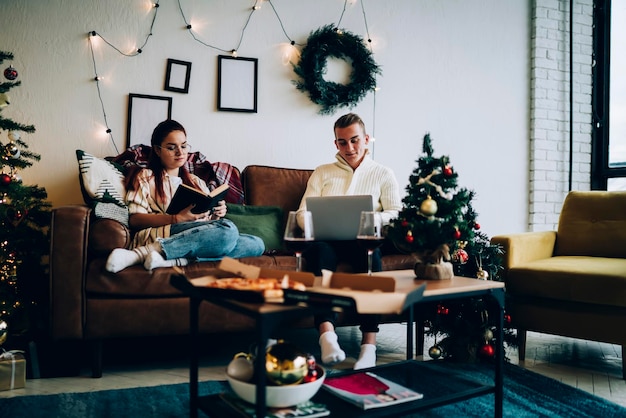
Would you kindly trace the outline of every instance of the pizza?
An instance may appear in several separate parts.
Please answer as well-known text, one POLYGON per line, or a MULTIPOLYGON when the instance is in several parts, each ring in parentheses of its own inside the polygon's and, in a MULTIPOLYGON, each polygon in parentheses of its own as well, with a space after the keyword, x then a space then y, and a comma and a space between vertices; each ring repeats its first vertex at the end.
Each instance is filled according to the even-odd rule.
POLYGON ((283 289, 307 290, 303 283, 288 278, 288 276, 284 276, 283 279, 269 278, 241 278, 237 277, 229 278, 220 278, 207 284, 208 287, 223 289, 242 290, 262 292, 265 298, 278 298, 283 296, 283 289))

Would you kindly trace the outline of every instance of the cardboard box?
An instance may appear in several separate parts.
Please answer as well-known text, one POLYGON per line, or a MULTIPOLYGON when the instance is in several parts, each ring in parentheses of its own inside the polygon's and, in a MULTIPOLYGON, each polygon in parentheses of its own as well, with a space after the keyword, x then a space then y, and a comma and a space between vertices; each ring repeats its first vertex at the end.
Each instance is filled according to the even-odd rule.
MULTIPOLYGON (((230 258, 224 258, 219 265, 219 269, 214 276, 208 276, 190 280, 194 286, 206 286, 210 281, 217 280, 221 277, 268 278, 276 278, 280 279, 287 275, 290 279, 300 281, 307 287, 307 291, 285 289, 283 300, 275 301, 290 304, 315 305, 328 305, 339 310, 352 310, 362 314, 399 314, 422 298, 426 285, 417 283, 414 287, 410 287, 401 291, 396 291, 396 278, 378 275, 372 276, 361 274, 329 273, 323 277, 316 277, 311 273, 266 269, 245 264, 230 258)), ((247 297, 240 291, 233 291, 239 293, 243 298, 247 297)), ((261 302, 264 300, 245 300, 252 302, 261 302)), ((236 297, 238 293, 234 293, 232 297, 236 297)))
POLYGON ((18 351, 6 351, 0 354, 0 391, 16 389, 25 387, 26 373, 26 361, 23 354, 18 351))

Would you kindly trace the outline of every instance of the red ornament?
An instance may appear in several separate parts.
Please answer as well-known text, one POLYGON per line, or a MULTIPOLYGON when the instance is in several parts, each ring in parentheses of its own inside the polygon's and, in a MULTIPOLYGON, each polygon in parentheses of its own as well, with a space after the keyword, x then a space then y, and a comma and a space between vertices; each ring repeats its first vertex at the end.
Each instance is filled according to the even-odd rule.
POLYGON ((480 228, 480 224, 478 223, 474 223, 474 228, 475 230, 479 230, 480 228))
POLYGON ((412 244, 414 241, 414 237, 412 235, 409 235, 405 236, 405 241, 410 244, 412 244))
POLYGON ((448 177, 452 176, 453 172, 453 170, 452 168, 449 164, 445 166, 443 170, 443 174, 447 177, 448 177))
POLYGON ((11 176, 5 173, 2 173, 0 176, 0 184, 7 186, 10 184, 11 180, 11 176))
POLYGON ((505 323, 510 324, 512 319, 511 320, 511 315, 507 313, 504 314, 504 319, 505 323))
POLYGON ((461 264, 465 264, 468 261, 469 257, 468 253, 464 250, 464 249, 460 248, 456 250, 452 256, 453 261, 457 262, 461 264))
POLYGON ((16 69, 12 66, 8 66, 4 71, 4 74, 5 78, 12 81, 13 80, 14 80, 18 77, 18 73, 16 69))
POLYGON ((318 376, 318 373, 314 356, 310 355, 307 358, 308 373, 307 374, 303 379, 304 383, 308 383, 317 380, 318 376))
POLYGON ((485 344, 479 348, 479 355, 484 358, 490 358, 494 357, 495 353, 495 349, 491 344, 487 343, 485 344))
POLYGON ((461 233, 459 229, 457 228, 454 233, 454 238, 458 240, 459 239, 461 238, 461 233))
POLYGON ((449 309, 443 305, 442 304, 438 304, 437 307, 437 314, 440 315, 448 315, 449 313, 449 309))
POLYGON ((408 227, 409 223, 406 219, 403 219, 401 222, 401 226, 404 227, 408 227))

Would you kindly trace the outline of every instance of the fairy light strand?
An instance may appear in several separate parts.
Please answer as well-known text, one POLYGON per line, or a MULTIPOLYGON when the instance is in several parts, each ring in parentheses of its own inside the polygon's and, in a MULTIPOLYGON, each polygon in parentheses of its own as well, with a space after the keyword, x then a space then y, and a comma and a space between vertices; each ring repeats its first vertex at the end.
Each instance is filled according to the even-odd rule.
POLYGON ((100 86, 100 78, 98 75, 95 57, 93 46, 92 39, 91 39, 95 32, 92 32, 89 37, 89 42, 93 65, 94 69, 95 77, 94 79, 96 83, 98 96, 100 102, 104 120, 105 126, 107 127, 106 132, 109 136, 109 138, 117 154, 119 154, 119 151, 113 137, 112 132, 109 126, 101 91, 100 86))

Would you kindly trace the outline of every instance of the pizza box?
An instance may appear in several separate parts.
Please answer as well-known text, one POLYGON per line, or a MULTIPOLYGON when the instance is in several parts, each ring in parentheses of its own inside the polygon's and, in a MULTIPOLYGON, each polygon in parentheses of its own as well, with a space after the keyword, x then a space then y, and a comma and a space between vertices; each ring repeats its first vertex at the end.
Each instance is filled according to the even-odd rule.
POLYGON ((323 277, 316 277, 311 273, 269 269, 245 264, 226 256, 220 263, 217 270, 211 275, 188 280, 181 271, 181 276, 172 278, 172 282, 177 288, 191 290, 204 298, 219 297, 232 299, 243 302, 257 303, 270 302, 308 306, 328 306, 335 310, 356 312, 362 314, 399 314, 422 298, 426 285, 424 284, 401 291, 396 291, 396 280, 392 277, 375 275, 324 272, 323 277), (244 290, 224 289, 208 287, 210 282, 229 277, 256 278, 271 278, 282 279, 286 274, 290 279, 303 283, 308 290, 284 289, 282 298, 265 299, 261 292, 244 290))
POLYGON ((312 287, 307 287, 307 291, 300 291, 289 289, 284 290, 284 304, 314 305, 318 306, 322 305, 329 306, 338 310, 354 311, 360 314, 399 314, 422 299, 426 284, 417 285, 405 291, 396 291, 396 278, 376 275, 372 276, 361 274, 337 273, 328 272, 320 281, 316 281, 312 287))
POLYGON ((250 290, 226 289, 221 288, 209 287, 209 284, 218 280, 225 278, 239 277, 252 279, 257 278, 269 278, 282 279, 287 275, 290 280, 294 280, 302 283, 307 287, 313 286, 316 281, 316 277, 311 273, 279 270, 262 268, 255 266, 245 264, 231 258, 226 257, 220 261, 217 269, 209 275, 191 279, 186 277, 183 270, 179 268, 175 268, 179 274, 172 277, 171 281, 172 285, 180 290, 191 292, 199 297, 209 299, 217 297, 236 300, 241 302, 254 303, 272 302, 283 303, 283 298, 271 297, 273 298, 266 298, 262 291, 250 290))

